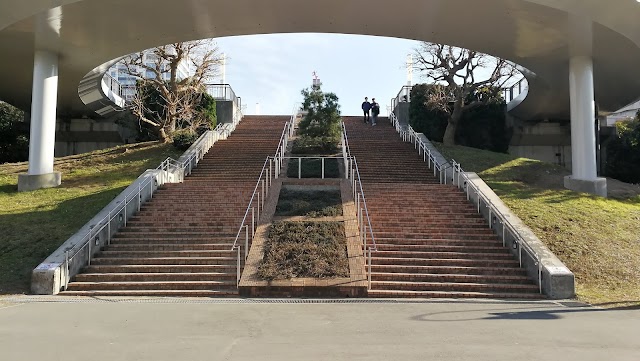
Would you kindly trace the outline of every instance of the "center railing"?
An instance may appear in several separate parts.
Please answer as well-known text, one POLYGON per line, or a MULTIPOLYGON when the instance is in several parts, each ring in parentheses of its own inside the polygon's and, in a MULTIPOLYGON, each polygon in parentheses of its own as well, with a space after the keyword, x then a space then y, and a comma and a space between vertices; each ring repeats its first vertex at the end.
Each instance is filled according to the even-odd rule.
POLYGON ((461 189, 465 192, 468 201, 471 201, 471 193, 475 194, 478 214, 482 214, 483 208, 488 209, 489 229, 497 230, 498 223, 500 225, 502 236, 503 246, 507 247, 507 234, 511 235, 514 240, 512 244, 514 249, 517 249, 520 267, 523 267, 523 250, 530 257, 537 269, 539 292, 542 293, 542 266, 540 257, 521 236, 507 218, 497 207, 484 192, 483 192, 470 180, 467 174, 462 170, 461 165, 452 159, 452 165, 439 161, 431 150, 409 124, 405 127, 400 125, 396 116, 390 111, 390 120, 393 124, 400 135, 403 141, 412 143, 427 164, 428 168, 434 170, 434 176, 439 177, 440 183, 445 185, 449 180, 454 185, 461 189))
POLYGON ((231 251, 236 251, 236 284, 239 288, 242 270, 248 257, 250 248, 254 237, 261 214, 264 208, 265 200, 268 195, 274 180, 279 178, 282 169, 285 153, 289 143, 289 139, 293 136, 299 107, 296 105, 289 121, 285 125, 274 157, 270 156, 266 159, 253 192, 250 199, 232 246, 231 251), (244 258, 242 254, 243 245, 240 244, 240 238, 243 233, 244 230, 244 258))
POLYGON ((357 216, 359 235, 360 240, 363 246, 363 254, 367 260, 367 271, 368 289, 371 289, 372 257, 372 252, 377 252, 377 247, 365 196, 358 166, 356 159, 351 154, 346 128, 344 122, 342 122, 342 141, 343 157, 344 161, 346 178, 349 179, 357 212, 357 216), (367 238, 369 234, 370 244, 367 238))

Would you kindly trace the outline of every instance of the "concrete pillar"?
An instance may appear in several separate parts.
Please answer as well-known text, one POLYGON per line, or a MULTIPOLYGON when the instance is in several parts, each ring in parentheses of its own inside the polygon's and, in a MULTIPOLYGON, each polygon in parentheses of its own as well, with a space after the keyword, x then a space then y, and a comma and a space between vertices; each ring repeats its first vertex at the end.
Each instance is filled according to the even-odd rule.
POLYGON ((595 109, 592 58, 585 56, 577 56, 570 59, 570 93, 571 127, 573 178, 588 181, 595 181, 597 177, 596 157, 595 134, 594 121, 595 123, 595 109))
POLYGON ((595 106, 592 51, 593 37, 592 20, 582 14, 571 14, 569 20, 569 37, 571 41, 569 52, 570 64, 569 71, 571 126, 572 160, 572 175, 564 178, 565 187, 572 190, 600 195, 607 197, 606 178, 597 178, 595 119, 595 106))
POLYGON ((571 146, 572 176, 565 177, 564 184, 566 188, 577 191, 595 194, 605 197, 607 196, 607 178, 598 178, 598 170, 596 160, 596 142, 595 121, 596 113, 593 86, 593 61, 590 56, 572 56, 569 67, 569 88, 571 99, 571 146))
POLYGON ((30 133, 29 160, 28 174, 19 174, 18 191, 26 191, 44 188, 55 187, 61 184, 61 174, 53 171, 55 139, 56 116, 58 81, 58 56, 54 53, 37 49, 34 56, 34 65, 30 133))

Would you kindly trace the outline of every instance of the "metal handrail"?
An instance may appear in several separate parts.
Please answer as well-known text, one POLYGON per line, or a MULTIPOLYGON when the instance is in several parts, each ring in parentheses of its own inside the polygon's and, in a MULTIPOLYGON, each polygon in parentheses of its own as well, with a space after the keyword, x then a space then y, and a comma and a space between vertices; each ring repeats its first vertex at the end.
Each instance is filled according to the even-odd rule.
POLYGON ((418 137, 418 133, 414 131, 412 127, 408 126, 406 131, 401 128, 396 117, 391 112, 390 120, 395 126, 404 141, 408 141, 413 143, 419 154, 423 154, 423 160, 428 163, 429 170, 433 166, 435 177, 438 170, 441 184, 447 184, 447 178, 446 171, 452 168, 452 183, 467 192, 467 199, 469 199, 469 185, 474 189, 478 198, 478 213, 481 213, 480 205, 482 201, 489 210, 490 228, 493 228, 493 219, 492 215, 495 214, 498 221, 503 225, 502 230, 503 245, 506 246, 505 229, 505 225, 511 233, 516 239, 515 244, 519 251, 518 256, 520 266, 522 267, 522 249, 524 249, 534 261, 537 267, 539 291, 542 293, 542 269, 540 257, 520 235, 509 221, 497 208, 482 191, 477 188, 463 171, 459 163, 452 159, 453 165, 445 165, 440 163, 423 140, 418 137), (460 176, 465 181, 467 187, 460 187, 460 176), (457 178, 458 184, 455 183, 457 178))
POLYGON ((264 207, 265 199, 268 194, 274 179, 277 179, 282 168, 282 163, 289 139, 293 135, 295 120, 298 113, 295 107, 290 120, 285 125, 275 155, 266 159, 249 202, 238 231, 231 247, 231 251, 236 251, 237 255, 237 260, 236 285, 239 287, 242 266, 241 257, 241 253, 242 246, 238 243, 243 230, 245 231, 244 260, 246 261, 251 243, 249 240, 249 228, 247 223, 250 211, 252 216, 251 224, 252 228, 250 233, 252 242, 257 226, 260 217, 260 213, 264 207), (255 199, 258 204, 257 208, 253 203, 255 199), (257 193, 260 188, 262 193, 257 193), (262 178, 266 175, 266 178, 262 178))
POLYGON ((412 86, 404 85, 406 86, 402 86, 396 97, 392 98, 391 101, 391 111, 395 110, 395 109, 399 103, 410 102, 411 100, 411 94, 412 86))
POLYGON ((522 267, 522 249, 524 249, 534 261, 537 267, 539 291, 542 293, 542 272, 540 256, 522 237, 508 219, 489 198, 489 197, 472 182, 462 168, 460 163, 452 160, 454 172, 453 175, 453 181, 456 186, 463 189, 466 192, 468 201, 470 199, 469 188, 472 187, 478 199, 477 204, 478 211, 480 214, 481 200, 489 211, 489 227, 493 229, 493 224, 498 220, 502 225, 502 234, 503 246, 506 246, 505 226, 515 238, 514 245, 518 250, 518 256, 520 267, 522 267), (460 178, 462 178, 463 184, 460 178))
MULTIPOLYGON (((124 201, 116 208, 111 211, 97 223, 100 227, 91 227, 86 236, 80 241, 81 245, 77 248, 75 247, 65 251, 65 260, 63 264, 65 273, 62 285, 65 291, 70 280, 69 275, 69 268, 70 264, 76 256, 86 248, 88 249, 87 263, 90 265, 93 254, 91 244, 100 233, 108 226, 107 239, 107 246, 111 241, 111 225, 113 218, 122 216, 122 225, 125 226, 127 221, 126 208, 132 200, 138 198, 138 210, 139 212, 142 204, 142 192, 147 186, 151 185, 149 192, 150 198, 153 198, 154 188, 152 182, 156 182, 154 176, 147 176, 143 181, 138 184, 138 189, 131 192, 124 197, 124 201), (125 209, 125 215, 120 214, 125 209)), ((167 173, 171 167, 177 169, 178 177, 178 182, 183 182, 185 176, 189 175, 193 169, 193 165, 198 163, 215 143, 224 135, 222 129, 219 125, 211 132, 206 132, 195 142, 200 144, 189 157, 181 162, 170 157, 166 158, 156 169, 161 171, 160 185, 166 182, 167 173)))
POLYGON ((510 102, 514 100, 518 96, 524 92, 522 91, 528 88, 528 82, 526 78, 522 77, 519 81, 508 87, 505 87, 501 89, 504 98, 506 102, 510 102))
POLYGON ((358 222, 359 236, 363 243, 363 251, 366 258, 367 256, 367 271, 368 289, 371 289, 372 259, 372 252, 377 252, 377 246, 373 230, 369 213, 356 158, 352 156, 349 145, 348 136, 344 122, 341 123, 343 134, 342 140, 344 149, 343 156, 345 160, 345 165, 349 163, 347 170, 346 176, 350 181, 353 192, 353 197, 355 202, 358 222), (367 226, 371 241, 371 245, 367 245, 367 226), (366 217, 366 224, 364 224, 364 217, 366 217))

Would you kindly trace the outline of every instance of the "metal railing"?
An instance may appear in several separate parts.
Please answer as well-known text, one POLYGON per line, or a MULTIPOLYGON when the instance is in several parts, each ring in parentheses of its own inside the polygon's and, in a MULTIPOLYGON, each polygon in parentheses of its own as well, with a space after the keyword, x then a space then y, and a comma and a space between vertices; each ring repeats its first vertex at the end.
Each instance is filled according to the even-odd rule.
POLYGON ((289 142, 289 138, 293 136, 298 110, 294 106, 294 111, 289 121, 285 124, 275 156, 270 156, 266 159, 255 187, 230 251, 236 251, 236 286, 239 287, 242 270, 248 256, 261 214, 264 208, 264 204, 274 180, 279 178, 283 163, 286 150, 289 142), (242 256, 242 250, 243 246, 238 242, 244 230, 244 259, 242 256), (249 223, 249 215, 251 218, 249 223))
POLYGON ((237 96, 229 84, 205 84, 206 92, 210 95, 216 100, 232 101, 241 110, 242 106, 241 98, 237 96))
POLYGON ((502 93, 503 97, 507 103, 512 101, 526 90, 528 89, 528 84, 527 79, 524 77, 510 87, 502 88, 502 93))
POLYGON ((539 291, 542 294, 542 267, 540 257, 526 242, 516 230, 515 228, 482 191, 473 184, 461 167, 455 160, 452 160, 453 165, 443 164, 437 160, 435 156, 427 145, 418 135, 411 126, 407 126, 407 130, 402 129, 395 115, 391 115, 390 120, 395 126, 403 141, 412 143, 427 164, 429 169, 434 169, 434 176, 438 176, 441 184, 447 184, 448 180, 447 171, 451 169, 451 181, 453 185, 463 189, 467 196, 467 200, 470 200, 470 192, 473 191, 476 195, 477 210, 481 215, 482 211, 481 206, 484 205, 489 211, 489 227, 495 230, 496 223, 500 223, 502 231, 502 236, 503 244, 506 248, 506 231, 508 230, 511 235, 515 240, 513 243, 514 248, 517 248, 520 268, 523 264, 522 249, 529 255, 537 268, 539 291))
POLYGON ((518 258, 520 267, 523 267, 523 257, 522 252, 525 251, 533 261, 537 269, 539 292, 543 294, 542 285, 542 267, 540 257, 521 236, 509 221, 491 201, 489 197, 474 184, 456 161, 452 159, 453 167, 453 175, 452 180, 455 185, 466 193, 467 200, 471 202, 471 191, 475 193, 477 199, 476 201, 478 214, 482 211, 481 207, 483 206, 488 209, 489 226, 492 230, 497 231, 496 227, 498 222, 501 226, 503 246, 507 247, 507 230, 514 239, 512 244, 513 248, 518 250, 518 258))
POLYGON ((391 111, 395 110, 395 109, 399 103, 408 102, 412 101, 411 100, 411 94, 412 86, 408 86, 406 85, 401 88, 396 97, 391 99, 391 111))
POLYGON ((143 194, 148 194, 148 200, 153 197, 155 187, 171 181, 176 183, 184 181, 184 177, 190 175, 192 170, 216 142, 227 135, 228 129, 217 128, 213 131, 205 132, 194 144, 198 144, 195 148, 187 151, 188 155, 184 160, 179 161, 169 157, 162 162, 156 169, 160 171, 158 179, 151 174, 138 183, 138 188, 127 194, 117 207, 113 209, 94 226, 90 227, 89 231, 79 243, 79 247, 74 247, 65 251, 65 259, 62 266, 64 272, 60 273, 62 278, 61 285, 65 291, 70 280, 70 265, 81 252, 88 251, 86 264, 90 265, 95 250, 105 244, 109 245, 113 234, 121 227, 126 226, 130 205, 134 200, 138 208, 130 212, 140 211, 143 201, 143 194), (116 227, 112 226, 113 221, 117 216, 118 220, 116 227), (101 235, 106 229, 106 238, 103 242, 101 235))
POLYGON ((349 179, 353 194, 353 198, 355 203, 357 216, 359 234, 359 238, 363 246, 363 254, 367 260, 367 273, 368 289, 371 289, 372 259, 372 253, 377 251, 377 247, 365 196, 357 163, 355 157, 351 155, 346 128, 343 121, 342 126, 343 134, 342 141, 344 165, 345 165, 345 178, 349 179), (370 238, 370 243, 368 243, 367 234, 370 238))
POLYGON ((113 77, 108 73, 105 73, 102 79, 102 83, 103 81, 111 91, 116 95, 122 98, 122 87, 119 81, 113 77))

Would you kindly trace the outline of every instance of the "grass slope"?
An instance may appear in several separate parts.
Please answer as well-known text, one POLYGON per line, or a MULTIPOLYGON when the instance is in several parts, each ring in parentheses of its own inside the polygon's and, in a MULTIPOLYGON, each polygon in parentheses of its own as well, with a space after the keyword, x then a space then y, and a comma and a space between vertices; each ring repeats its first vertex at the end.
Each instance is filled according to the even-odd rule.
POLYGON ((180 153, 171 146, 153 142, 133 145, 121 146, 79 155, 55 159, 55 170, 62 172, 62 185, 56 188, 39 190, 31 192, 17 192, 17 179, 19 173, 26 173, 28 163, 0 164, 0 294, 29 293, 30 271, 49 255, 142 173, 146 169, 155 168, 168 156, 177 157, 180 153))
POLYGON ((324 217, 334 217, 342 215, 342 202, 339 190, 331 190, 319 191, 315 190, 301 191, 290 190, 283 187, 280 193, 276 207, 275 216, 303 216, 315 218, 324 217))
POLYGON ((547 163, 464 147, 446 147, 440 144, 436 144, 446 158, 452 158, 461 163, 464 170, 478 173, 501 198, 575 274, 578 298, 586 302, 613 306, 629 304, 640 304, 640 199, 637 188, 614 181, 609 181, 610 193, 619 199, 608 199, 563 189, 563 177, 571 173, 561 167, 547 163))

